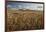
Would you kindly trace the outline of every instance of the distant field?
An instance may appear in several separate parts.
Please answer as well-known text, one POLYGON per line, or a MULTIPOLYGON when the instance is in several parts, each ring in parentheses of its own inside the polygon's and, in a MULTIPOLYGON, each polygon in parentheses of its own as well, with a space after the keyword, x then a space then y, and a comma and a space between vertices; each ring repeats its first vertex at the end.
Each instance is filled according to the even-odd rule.
POLYGON ((23 30, 32 30, 39 29, 43 29, 44 27, 44 23, 43 19, 44 19, 43 15, 43 11, 17 11, 13 10, 15 11, 11 10, 12 11, 8 10, 7 13, 7 30, 10 31, 23 30))

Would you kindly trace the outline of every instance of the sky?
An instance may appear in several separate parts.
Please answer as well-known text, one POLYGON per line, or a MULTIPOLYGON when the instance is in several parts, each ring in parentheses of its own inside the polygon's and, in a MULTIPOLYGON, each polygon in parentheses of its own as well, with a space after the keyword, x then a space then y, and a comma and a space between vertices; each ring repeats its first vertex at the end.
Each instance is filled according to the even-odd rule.
POLYGON ((36 10, 43 10, 43 4, 39 4, 33 3, 22 3, 12 2, 8 2, 7 4, 7 8, 16 9, 25 9, 36 10))

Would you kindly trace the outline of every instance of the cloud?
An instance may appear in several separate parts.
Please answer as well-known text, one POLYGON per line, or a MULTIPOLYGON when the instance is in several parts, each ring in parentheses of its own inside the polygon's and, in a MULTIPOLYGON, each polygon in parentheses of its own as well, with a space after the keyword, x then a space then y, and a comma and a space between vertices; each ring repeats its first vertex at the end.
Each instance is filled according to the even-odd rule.
POLYGON ((18 9, 27 9, 38 10, 43 10, 43 4, 39 4, 33 3, 21 3, 9 2, 11 3, 6 6, 13 9, 17 8, 18 9), (41 7, 41 8, 40 9, 40 7, 41 7))
POLYGON ((11 5, 7 5, 7 7, 13 7, 11 5))

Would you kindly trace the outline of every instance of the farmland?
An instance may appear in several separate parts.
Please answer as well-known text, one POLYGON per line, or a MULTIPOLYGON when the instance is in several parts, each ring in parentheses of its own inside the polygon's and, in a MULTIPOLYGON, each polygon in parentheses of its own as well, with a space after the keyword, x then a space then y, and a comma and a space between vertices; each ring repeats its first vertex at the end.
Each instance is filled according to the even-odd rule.
POLYGON ((23 30, 30 30, 43 29, 44 27, 44 22, 43 11, 26 11, 28 10, 24 11, 17 11, 13 10, 15 11, 11 10, 8 10, 7 13, 7 30, 10 31, 16 31, 20 30, 18 31, 23 30))

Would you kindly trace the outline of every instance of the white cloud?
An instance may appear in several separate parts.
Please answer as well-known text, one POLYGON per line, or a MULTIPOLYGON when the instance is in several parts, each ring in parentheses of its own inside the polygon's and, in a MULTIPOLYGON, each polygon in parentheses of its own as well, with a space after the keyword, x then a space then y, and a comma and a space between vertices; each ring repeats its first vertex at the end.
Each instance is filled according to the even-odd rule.
MULTIPOLYGON (((19 5, 15 5, 14 3, 12 3, 13 5, 9 4, 7 5, 8 9, 10 7, 12 9, 17 9, 15 8, 20 9, 27 9, 38 10, 43 10, 43 4, 39 4, 33 3, 19 3, 20 4, 19 5), (17 7, 16 8, 16 6, 17 6, 17 7), (41 7, 41 8, 40 9, 40 7, 41 7)), ((18 4, 18 3, 15 3, 17 4, 18 4)))
POLYGON ((11 5, 7 5, 7 7, 13 7, 11 5))

